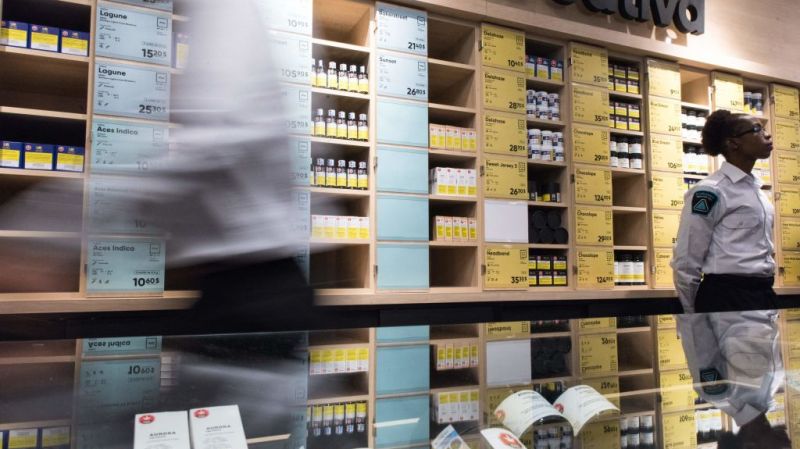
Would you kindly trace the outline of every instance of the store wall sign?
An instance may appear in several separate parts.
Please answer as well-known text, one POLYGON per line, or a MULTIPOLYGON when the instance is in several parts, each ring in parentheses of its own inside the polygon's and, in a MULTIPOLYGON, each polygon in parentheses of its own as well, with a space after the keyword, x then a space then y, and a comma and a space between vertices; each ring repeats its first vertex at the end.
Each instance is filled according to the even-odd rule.
MULTIPOLYGON (((663 27, 674 25, 683 33, 704 34, 705 0, 581 0, 586 8, 594 12, 602 12, 606 14, 619 14, 626 19, 642 22, 652 21, 656 26, 663 27)), ((552 0, 562 5, 573 5, 577 0, 552 0)))

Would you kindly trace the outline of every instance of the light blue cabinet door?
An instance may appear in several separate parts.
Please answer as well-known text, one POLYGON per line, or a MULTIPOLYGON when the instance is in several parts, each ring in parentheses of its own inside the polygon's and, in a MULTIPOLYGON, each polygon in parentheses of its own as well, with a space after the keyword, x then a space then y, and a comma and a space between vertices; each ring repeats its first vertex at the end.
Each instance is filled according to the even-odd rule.
POLYGON ((429 248, 427 244, 419 245, 378 244, 377 249, 377 262, 378 266, 377 287, 384 290, 405 289, 429 289, 429 248))
POLYGON ((382 327, 376 329, 377 342, 379 343, 402 342, 428 340, 430 332, 429 330, 429 326, 404 326, 400 327, 382 327))
POLYGON ((428 166, 428 155, 427 151, 384 147, 379 146, 377 150, 378 157, 377 178, 377 190, 381 192, 394 192, 427 194, 429 189, 428 166))
POLYGON ((429 379, 430 351, 428 343, 423 345, 383 347, 377 348, 376 373, 376 391, 378 395, 387 395, 425 391, 429 389, 429 379))
POLYGON ((429 406, 429 396, 427 395, 388 399, 377 399, 376 404, 376 414, 375 418, 376 436, 375 443, 377 448, 383 448, 399 446, 407 446, 421 443, 425 441, 430 441, 429 428, 430 423, 429 406))
POLYGON ((428 226, 429 222, 428 211, 429 206, 427 198, 406 196, 377 195, 377 240, 417 241, 429 242, 429 233, 428 226))
POLYGON ((428 148, 428 108, 427 103, 417 103, 399 102, 379 99, 377 106, 377 140, 379 144, 391 144, 424 147, 428 148))

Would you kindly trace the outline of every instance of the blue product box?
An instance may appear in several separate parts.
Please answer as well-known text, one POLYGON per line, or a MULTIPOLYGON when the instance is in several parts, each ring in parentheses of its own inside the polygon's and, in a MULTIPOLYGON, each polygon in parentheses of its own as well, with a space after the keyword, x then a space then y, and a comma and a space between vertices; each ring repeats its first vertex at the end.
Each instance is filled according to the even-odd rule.
POLYGON ((54 155, 55 149, 54 145, 46 144, 24 143, 24 149, 23 168, 31 170, 53 170, 54 155))
POLYGON ((89 56, 89 33, 64 29, 61 29, 61 37, 60 52, 66 54, 78 56, 89 56))
POLYGON ((60 145, 56 147, 56 159, 55 170, 59 171, 78 172, 83 172, 85 151, 84 147, 64 146, 60 145))
POLYGON ((59 52, 60 33, 60 29, 56 27, 51 27, 42 25, 30 24, 29 43, 29 47, 33 49, 56 52, 59 52))
POLYGON ((23 22, 0 20, 0 45, 4 45, 24 48, 28 46, 29 25, 23 22))
POLYGON ((0 168, 21 168, 22 164, 22 158, 23 144, 20 142, 0 141, 0 168))

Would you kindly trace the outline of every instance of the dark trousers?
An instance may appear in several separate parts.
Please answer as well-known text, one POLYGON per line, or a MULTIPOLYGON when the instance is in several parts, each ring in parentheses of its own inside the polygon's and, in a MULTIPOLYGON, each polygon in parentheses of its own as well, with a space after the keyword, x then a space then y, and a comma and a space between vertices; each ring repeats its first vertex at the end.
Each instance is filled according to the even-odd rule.
POLYGON ((776 295, 772 287, 774 282, 774 277, 754 277, 725 274, 706 274, 703 278, 698 290, 695 301, 695 310, 699 313, 750 310, 764 310, 777 308, 776 295))

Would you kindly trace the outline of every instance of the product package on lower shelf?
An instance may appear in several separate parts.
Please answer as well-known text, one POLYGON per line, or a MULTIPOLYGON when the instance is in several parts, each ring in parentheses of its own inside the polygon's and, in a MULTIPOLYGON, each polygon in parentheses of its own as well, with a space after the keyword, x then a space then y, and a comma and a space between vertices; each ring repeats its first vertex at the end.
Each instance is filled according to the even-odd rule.
POLYGON ((190 410, 190 423, 191 437, 194 449, 215 449, 221 447, 228 449, 248 449, 238 405, 201 408, 190 410))

